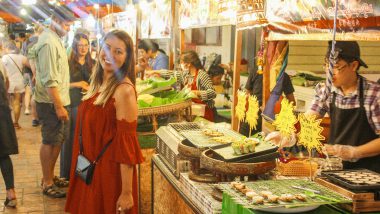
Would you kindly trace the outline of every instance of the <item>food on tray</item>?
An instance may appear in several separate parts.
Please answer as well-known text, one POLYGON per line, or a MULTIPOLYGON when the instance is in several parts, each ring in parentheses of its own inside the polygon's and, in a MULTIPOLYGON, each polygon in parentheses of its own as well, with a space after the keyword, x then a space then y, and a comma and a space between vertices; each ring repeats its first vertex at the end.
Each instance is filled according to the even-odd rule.
POLYGON ((246 197, 249 199, 251 199, 256 196, 259 196, 257 193, 251 190, 252 191, 247 191, 246 193, 246 197))
POLYGON ((296 197, 294 198, 300 201, 306 201, 307 196, 305 194, 299 193, 301 194, 297 194, 293 197, 296 197))
POLYGON ((269 191, 261 191, 260 194, 262 196, 266 199, 271 195, 273 195, 273 193, 269 191))
POLYGON ((267 202, 274 203, 278 203, 279 199, 279 196, 275 195, 269 195, 267 199, 269 201, 267 202))
POLYGON ((252 203, 255 204, 263 204, 264 202, 264 198, 261 196, 256 196, 252 197, 252 203))
POLYGON ((233 138, 232 137, 224 136, 222 137, 213 137, 209 140, 216 142, 223 144, 224 144, 228 143, 233 142, 233 138))
POLYGON ((282 194, 279 198, 279 200, 286 202, 292 202, 290 201, 294 200, 294 196, 291 194, 282 194))
POLYGON ((224 135, 224 134, 216 130, 208 129, 204 129, 202 132, 204 135, 212 137, 219 137, 224 135))
POLYGON ((235 188, 236 184, 237 185, 242 183, 234 181, 230 183, 231 187, 235 188))
POLYGON ((235 185, 235 188, 240 191, 243 189, 245 189, 245 184, 240 184, 242 183, 235 185))
POLYGON ((260 140, 253 138, 247 138, 243 137, 240 141, 233 142, 231 145, 235 155, 239 155, 244 154, 251 153, 255 152, 255 149, 256 145, 260 143, 260 140))

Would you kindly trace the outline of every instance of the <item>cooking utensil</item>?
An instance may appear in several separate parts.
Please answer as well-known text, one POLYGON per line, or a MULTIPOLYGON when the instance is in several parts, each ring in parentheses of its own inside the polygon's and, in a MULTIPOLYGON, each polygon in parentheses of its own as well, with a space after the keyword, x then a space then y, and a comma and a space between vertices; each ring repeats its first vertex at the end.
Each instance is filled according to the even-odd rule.
POLYGON ((308 191, 313 192, 317 194, 321 194, 321 192, 317 190, 315 190, 308 188, 300 186, 293 185, 290 187, 297 189, 308 191))
POLYGON ((336 202, 337 202, 337 203, 341 201, 330 197, 329 197, 318 194, 314 193, 316 192, 308 191, 303 192, 306 193, 304 194, 312 198, 318 198, 329 201, 336 202))

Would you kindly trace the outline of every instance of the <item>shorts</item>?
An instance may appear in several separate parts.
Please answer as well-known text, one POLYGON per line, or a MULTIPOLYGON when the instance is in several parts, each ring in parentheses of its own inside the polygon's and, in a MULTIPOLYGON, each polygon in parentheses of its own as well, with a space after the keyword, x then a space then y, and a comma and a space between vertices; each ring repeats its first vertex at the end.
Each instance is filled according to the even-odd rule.
MULTIPOLYGON (((46 145, 59 146, 69 137, 69 121, 63 121, 58 119, 53 103, 40 103, 36 102, 36 108, 37 114, 41 123, 41 127, 42 143, 46 145)), ((64 108, 69 111, 67 107, 64 108)))
POLYGON ((15 93, 24 93, 25 91, 25 87, 22 81, 20 82, 11 82, 10 80, 9 84, 8 93, 12 94, 15 93))

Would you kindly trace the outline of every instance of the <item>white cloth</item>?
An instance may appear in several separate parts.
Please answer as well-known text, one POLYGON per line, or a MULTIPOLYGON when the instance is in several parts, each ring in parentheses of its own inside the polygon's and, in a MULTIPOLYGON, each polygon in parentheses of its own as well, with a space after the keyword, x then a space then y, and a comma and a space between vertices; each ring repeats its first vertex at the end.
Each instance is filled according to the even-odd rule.
POLYGON ((2 61, 4 69, 9 80, 9 84, 8 93, 23 93, 25 90, 24 79, 22 73, 23 65, 23 61, 27 60, 28 59, 24 56, 20 54, 7 54, 2 57, 2 61))

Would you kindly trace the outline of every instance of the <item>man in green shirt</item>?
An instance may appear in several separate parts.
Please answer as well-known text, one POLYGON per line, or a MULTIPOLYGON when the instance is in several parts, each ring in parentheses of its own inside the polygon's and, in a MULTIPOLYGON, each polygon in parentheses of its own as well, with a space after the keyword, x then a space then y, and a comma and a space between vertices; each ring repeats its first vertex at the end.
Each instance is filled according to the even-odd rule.
POLYGON ((48 196, 54 198, 65 197, 66 193, 61 189, 54 185, 53 181, 55 164, 60 152, 61 146, 68 134, 68 113, 66 107, 70 104, 69 89, 70 80, 68 60, 67 54, 61 38, 65 36, 69 30, 72 23, 75 19, 74 15, 70 9, 63 5, 55 7, 52 12, 52 21, 50 27, 44 30, 39 37, 38 41, 33 47, 36 63, 36 84, 35 93, 36 109, 41 122, 42 144, 40 150, 40 158, 43 175, 43 193, 48 196))

